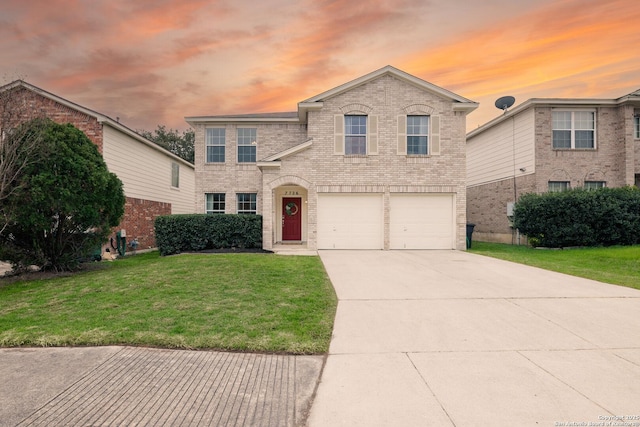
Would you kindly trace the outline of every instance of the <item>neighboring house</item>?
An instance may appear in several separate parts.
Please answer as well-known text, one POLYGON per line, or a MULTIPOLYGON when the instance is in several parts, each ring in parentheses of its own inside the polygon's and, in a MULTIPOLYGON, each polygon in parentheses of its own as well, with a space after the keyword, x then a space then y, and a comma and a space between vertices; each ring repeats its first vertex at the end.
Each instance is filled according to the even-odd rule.
POLYGON ((127 242, 137 238, 139 244, 138 249, 155 247, 154 220, 158 215, 188 213, 194 213, 194 204, 195 174, 193 165, 146 139, 117 121, 36 87, 23 81, 18 80, 0 88, 3 98, 10 102, 4 104, 20 110, 18 118, 23 121, 32 118, 45 116, 58 123, 64 124, 70 123, 84 132, 98 148, 104 159, 110 172, 115 173, 123 183, 126 201, 124 218, 118 228, 126 230, 127 242))
POLYGON ((523 239, 511 228, 510 217, 513 204, 522 194, 555 191, 578 187, 593 188, 638 185, 640 181, 640 90, 617 99, 531 99, 467 134, 467 221, 476 224, 473 239, 509 243, 524 243, 523 239))
POLYGON ((186 121, 195 129, 196 204, 200 212, 258 214, 263 215, 263 248, 271 249, 280 244, 294 243, 312 249, 466 249, 465 125, 467 114, 477 108, 478 104, 392 67, 388 66, 298 103, 297 112, 222 116, 187 117, 186 121))

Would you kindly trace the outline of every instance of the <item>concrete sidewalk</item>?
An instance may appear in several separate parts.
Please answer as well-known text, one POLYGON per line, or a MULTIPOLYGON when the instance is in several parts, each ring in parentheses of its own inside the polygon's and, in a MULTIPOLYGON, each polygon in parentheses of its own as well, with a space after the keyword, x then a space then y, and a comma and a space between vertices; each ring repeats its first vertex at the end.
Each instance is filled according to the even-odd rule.
POLYGON ((339 302, 330 351, 309 419, 309 426, 458 426, 513 425, 524 426, 608 425, 640 425, 640 291, 578 278, 458 251, 319 251, 338 296, 339 302))
POLYGON ((299 426, 304 424, 323 363, 322 356, 294 356, 157 349, 126 347, 87 347, 83 348, 28 348, 0 349, 0 426, 166 426, 299 426))

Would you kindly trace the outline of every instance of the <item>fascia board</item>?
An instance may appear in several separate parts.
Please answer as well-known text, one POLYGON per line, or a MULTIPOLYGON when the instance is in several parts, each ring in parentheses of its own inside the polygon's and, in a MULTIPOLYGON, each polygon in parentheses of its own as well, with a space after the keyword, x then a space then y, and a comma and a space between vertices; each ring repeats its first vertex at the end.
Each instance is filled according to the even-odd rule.
POLYGON ((238 118, 218 116, 199 116, 197 117, 184 117, 185 121, 190 124, 194 123, 257 123, 255 124, 264 123, 298 123, 300 122, 299 118, 238 118))
POLYGON ((257 161, 256 164, 258 168, 268 168, 273 169, 280 168, 281 166, 281 162, 279 161, 257 161))

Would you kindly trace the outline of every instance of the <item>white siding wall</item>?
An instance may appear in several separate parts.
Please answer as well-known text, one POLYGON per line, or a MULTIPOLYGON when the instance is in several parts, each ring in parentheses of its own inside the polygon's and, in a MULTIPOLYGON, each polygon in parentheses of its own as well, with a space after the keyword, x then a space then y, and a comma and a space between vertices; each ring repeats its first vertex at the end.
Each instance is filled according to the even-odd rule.
POLYGON ((520 113, 487 130, 467 140, 467 185, 472 186, 497 181, 514 176, 514 172, 519 176, 535 173, 535 133, 534 112, 532 108, 520 113), (514 145, 516 154, 514 168, 514 145), (521 172, 519 168, 525 168, 526 172, 521 172))
POLYGON ((168 203, 172 203, 172 214, 195 213, 195 175, 193 166, 172 157, 153 147, 149 146, 114 128, 104 124, 103 155, 110 171, 116 174, 123 183, 125 195, 129 197, 168 203), (172 188, 171 183, 171 165, 173 161, 180 165, 179 180, 179 188, 172 188))

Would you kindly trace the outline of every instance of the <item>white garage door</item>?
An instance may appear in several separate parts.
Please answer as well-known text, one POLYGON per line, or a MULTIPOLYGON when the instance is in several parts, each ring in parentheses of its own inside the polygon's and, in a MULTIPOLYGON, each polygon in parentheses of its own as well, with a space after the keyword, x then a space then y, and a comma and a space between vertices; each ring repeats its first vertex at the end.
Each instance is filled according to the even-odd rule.
POLYGON ((339 194, 318 194, 318 249, 382 249, 384 228, 383 213, 383 199, 382 194, 345 193, 339 194))
POLYGON ((454 199, 452 194, 392 194, 390 198, 390 249, 455 249, 454 229, 455 219, 454 199))

